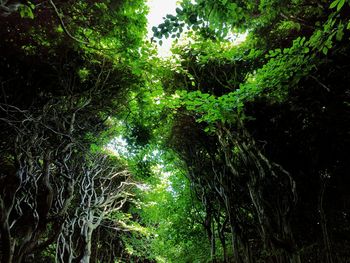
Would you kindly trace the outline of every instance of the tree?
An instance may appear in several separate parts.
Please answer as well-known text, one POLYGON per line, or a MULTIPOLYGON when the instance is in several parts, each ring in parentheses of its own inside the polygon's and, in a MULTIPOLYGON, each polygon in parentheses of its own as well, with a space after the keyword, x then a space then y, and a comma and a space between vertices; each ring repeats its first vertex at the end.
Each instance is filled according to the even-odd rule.
MULTIPOLYGON (((134 48, 138 48, 145 30, 132 30, 145 22, 142 1, 130 3, 122 1, 116 5, 110 2, 80 1, 63 2, 59 1, 46 1, 29 5, 35 18, 19 18, 22 13, 13 12, 0 18, 2 23, 0 47, 3 55, 0 62, 2 90, 0 100, 1 145, 0 158, 1 167, 0 220, 1 225, 0 238, 0 258, 1 262, 53 261, 56 253, 57 259, 64 262, 71 260, 86 262, 98 260, 91 253, 97 244, 90 244, 95 229, 101 226, 101 222, 115 224, 107 216, 131 198, 126 193, 131 184, 123 166, 116 162, 112 165, 102 150, 105 141, 108 140, 110 125, 108 117, 123 106, 118 99, 137 82, 130 67, 130 58, 135 57, 134 48), (77 223, 82 228, 83 232, 76 231, 77 223), (130 30, 125 30, 125 25, 130 26, 130 30), (136 15, 135 8, 140 8, 136 15)), ((116 228, 113 235, 121 235, 122 230, 116 228)), ((109 252, 113 260, 118 256, 113 251, 109 252)), ((1 4, 8 6, 5 1, 1 4)))
MULTIPOLYGON (((343 260, 347 257, 333 251, 333 247, 339 247, 336 241, 331 239, 329 224, 335 214, 347 208, 324 208, 325 187, 332 185, 333 189, 342 189, 338 182, 348 182, 343 173, 346 162, 342 151, 333 150, 341 145, 337 140, 342 132, 338 125, 330 127, 329 117, 341 114, 333 120, 336 124, 340 119, 348 125, 349 121, 341 112, 348 112, 345 105, 347 89, 339 80, 332 78, 339 73, 325 73, 327 68, 334 66, 332 60, 348 53, 348 46, 344 40, 349 35, 345 28, 348 6, 342 1, 334 1, 330 9, 328 2, 278 1, 249 2, 215 1, 184 1, 176 16, 167 16, 163 24, 154 29, 155 38, 180 33, 186 24, 193 30, 188 35, 192 38, 189 44, 173 49, 181 57, 178 72, 182 72, 182 83, 168 92, 173 94, 173 99, 164 99, 167 108, 174 109, 175 121, 172 132, 174 140, 172 148, 176 150, 187 165, 190 181, 197 187, 203 206, 207 206, 208 221, 213 210, 207 200, 211 200, 228 219, 232 238, 231 244, 235 262, 253 262, 259 259, 280 262, 298 262, 308 260, 328 262, 343 260), (235 48, 225 37, 233 30, 238 33, 249 29, 249 34, 245 43, 235 48), (312 237, 306 238, 301 229, 312 229, 312 237), (317 234, 318 226, 312 225, 316 217, 319 221, 321 235, 317 234), (320 242, 315 250, 310 249, 312 242, 320 242), (293 122, 293 127, 288 126, 288 120, 293 122), (339 107, 333 107, 336 100, 339 107)), ((329 201, 337 199, 332 193, 332 188, 328 188, 329 201)), ((343 71, 340 78, 344 81, 349 75, 343 71)), ((178 83, 178 77, 173 79, 174 86, 178 83)), ((346 226, 347 218, 340 224, 346 226)), ((210 237, 213 231, 207 231, 210 237)))
POLYGON ((180 40, 173 47, 174 58, 167 60, 158 59, 154 44, 144 40, 147 10, 144 1, 49 1, 12 5, 9 1, 0 1, 1 40, 0 79, 0 262, 112 262, 116 261, 137 262, 345 262, 349 255, 349 178, 349 80, 349 1, 302 0, 182 1, 174 15, 166 15, 163 24, 153 28, 154 38, 171 37, 180 40), (246 40, 239 44, 234 41, 234 35, 245 34, 246 40), (111 141, 120 145, 111 151, 111 141))

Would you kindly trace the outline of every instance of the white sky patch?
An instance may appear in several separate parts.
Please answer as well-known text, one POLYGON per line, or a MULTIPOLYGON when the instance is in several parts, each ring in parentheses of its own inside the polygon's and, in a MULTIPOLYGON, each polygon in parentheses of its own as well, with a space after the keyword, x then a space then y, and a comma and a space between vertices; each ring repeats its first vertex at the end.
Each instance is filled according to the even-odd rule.
MULTIPOLYGON (((167 14, 171 14, 175 15, 176 14, 177 0, 148 0, 149 12, 148 17, 147 15, 148 23, 148 38, 150 39, 153 35, 152 27, 155 26, 157 27, 159 24, 163 23, 163 19, 167 14)), ((162 47, 158 45, 158 53, 160 57, 167 57, 171 56, 171 52, 170 50, 172 43, 174 39, 173 39, 169 37, 168 39, 162 39, 163 41, 162 47)))
POLYGON ((246 33, 233 34, 229 34, 228 38, 230 41, 231 42, 235 44, 233 45, 238 45, 242 43, 246 40, 248 33, 249 32, 244 32, 246 33))
MULTIPOLYGON (((152 27, 155 26, 157 27, 159 24, 163 23, 164 18, 167 14, 171 14, 176 15, 176 7, 178 7, 178 0, 148 0, 147 5, 148 3, 149 9, 149 14, 147 15, 148 23, 148 28, 147 26, 148 34, 148 39, 152 39, 153 35, 152 27)), ((168 39, 164 38, 162 39, 163 43, 162 46, 157 45, 158 49, 158 53, 159 57, 163 57, 164 58, 172 56, 170 49, 174 40, 173 38, 169 37, 168 39)), ((229 34, 226 38, 235 45, 238 45, 245 41, 247 36, 247 32, 242 34, 229 34)))
POLYGON ((110 141, 106 147, 106 148, 114 154, 118 156, 126 156, 128 153, 127 145, 127 141, 121 136, 118 136, 116 137, 110 141))

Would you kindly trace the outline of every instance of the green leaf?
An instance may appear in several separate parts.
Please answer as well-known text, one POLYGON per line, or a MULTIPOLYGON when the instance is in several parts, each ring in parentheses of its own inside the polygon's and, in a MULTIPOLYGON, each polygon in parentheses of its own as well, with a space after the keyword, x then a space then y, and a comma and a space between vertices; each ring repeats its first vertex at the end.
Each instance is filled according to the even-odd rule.
POLYGON ((336 35, 336 39, 337 41, 341 41, 344 35, 343 28, 339 28, 337 31, 336 35))
POLYGON ((182 14, 183 12, 180 8, 176 8, 176 13, 178 14, 182 14))
POLYGON ((27 18, 34 19, 33 9, 29 6, 25 5, 20 5, 19 10, 20 16, 23 18, 27 18))
POLYGON ((323 47, 322 51, 324 54, 325 55, 329 54, 328 53, 328 48, 327 47, 323 47))
POLYGON ((339 1, 340 0, 336 0, 332 2, 330 6, 331 9, 336 7, 339 1))
POLYGON ((337 6, 337 11, 339 11, 343 6, 345 4, 345 0, 340 0, 337 6))

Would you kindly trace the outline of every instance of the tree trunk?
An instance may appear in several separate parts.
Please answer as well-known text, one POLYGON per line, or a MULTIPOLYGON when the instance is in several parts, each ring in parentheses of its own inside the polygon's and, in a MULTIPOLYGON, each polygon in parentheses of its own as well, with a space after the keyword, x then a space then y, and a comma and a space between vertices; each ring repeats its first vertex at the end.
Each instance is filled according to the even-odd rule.
POLYGON ((211 233, 212 231, 211 240, 211 254, 212 262, 215 263, 216 261, 216 249, 215 236, 215 232, 214 225, 215 223, 212 219, 212 229, 211 233))
POLYGON ((5 222, 1 222, 0 230, 1 236, 2 253, 2 257, 0 262, 5 263, 12 263, 13 251, 13 245, 11 241, 11 237, 9 227, 7 219, 5 222))
POLYGON ((80 263, 88 263, 90 262, 91 254, 91 244, 92 234, 93 230, 91 226, 90 228, 87 223, 87 226, 84 226, 84 248, 83 255, 80 261, 80 263))
MULTIPOLYGON (((217 223, 218 227, 218 233, 220 241, 223 251, 223 258, 224 256, 223 262, 226 263, 228 262, 227 252, 225 236, 224 231, 225 225, 226 227, 226 222, 224 222, 222 226, 220 226, 219 222, 217 223)), ((221 219, 219 217, 218 221, 221 219)))
POLYGON ((318 199, 318 208, 320 215, 320 223, 322 230, 323 241, 324 245, 325 261, 327 263, 333 263, 332 253, 331 244, 328 232, 327 221, 323 206, 324 195, 326 186, 327 175, 328 176, 327 172, 325 172, 320 174, 320 191, 318 199))

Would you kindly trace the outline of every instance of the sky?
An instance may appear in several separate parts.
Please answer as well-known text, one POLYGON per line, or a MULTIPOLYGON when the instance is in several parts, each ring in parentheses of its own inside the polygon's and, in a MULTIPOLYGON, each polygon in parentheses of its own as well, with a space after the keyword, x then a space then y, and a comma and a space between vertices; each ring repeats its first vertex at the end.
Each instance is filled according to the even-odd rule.
MULTIPOLYGON (((176 15, 177 0, 148 0, 149 12, 147 17, 148 21, 148 38, 150 39, 153 35, 152 27, 158 25, 163 22, 163 18, 168 14, 176 15)), ((171 45, 174 40, 173 38, 167 38, 169 39, 162 38, 163 43, 162 46, 158 46, 158 55, 161 57, 167 57, 171 56, 171 50, 170 52, 171 45)), ((237 34, 229 35, 228 37, 231 41, 237 45, 241 43, 246 39, 247 33, 237 34)))
MULTIPOLYGON (((151 38, 153 36, 152 27, 154 26, 158 26, 159 24, 163 22, 163 17, 164 17, 168 14, 176 14, 176 11, 175 11, 177 4, 176 5, 177 0, 148 0, 148 5, 150 9, 149 13, 147 17, 148 21, 148 38, 151 38)), ((171 38, 167 38, 169 39, 163 39, 163 43, 162 46, 158 46, 158 50, 159 56, 163 57, 170 56, 171 54, 170 49, 173 39, 171 38)))

